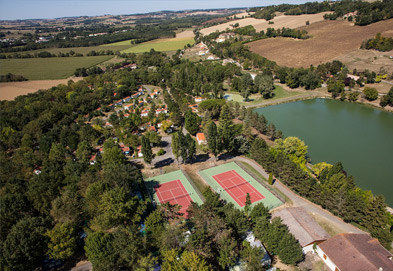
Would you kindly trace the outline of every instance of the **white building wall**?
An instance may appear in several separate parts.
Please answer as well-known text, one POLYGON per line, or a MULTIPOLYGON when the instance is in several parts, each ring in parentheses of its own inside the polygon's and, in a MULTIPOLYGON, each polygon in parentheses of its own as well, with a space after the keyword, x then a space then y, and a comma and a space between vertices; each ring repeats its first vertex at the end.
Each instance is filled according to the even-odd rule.
POLYGON ((313 244, 311 244, 302 248, 304 254, 308 253, 309 252, 314 253, 313 246, 313 244))
POLYGON ((328 256, 329 255, 326 255, 322 249, 318 246, 317 247, 317 253, 326 265, 333 271, 335 271, 337 267, 337 270, 341 270, 340 269, 338 269, 338 268, 328 256), (326 259, 324 258, 326 257, 326 259), (324 256, 325 254, 325 257, 324 256))

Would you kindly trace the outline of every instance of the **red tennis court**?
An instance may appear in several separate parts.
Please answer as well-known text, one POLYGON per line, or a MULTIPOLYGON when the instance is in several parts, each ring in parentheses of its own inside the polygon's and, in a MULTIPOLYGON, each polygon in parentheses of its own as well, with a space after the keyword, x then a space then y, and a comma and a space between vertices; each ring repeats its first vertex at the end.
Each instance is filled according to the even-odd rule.
POLYGON ((184 214, 187 217, 186 211, 192 200, 186 189, 184 187, 180 180, 176 180, 168 182, 161 184, 160 183, 159 187, 155 187, 154 189, 157 196, 160 202, 161 203, 165 203, 169 202, 172 206, 173 205, 177 204, 181 206, 180 212, 184 214))
POLYGON ((266 198, 259 192, 249 183, 234 170, 229 171, 225 172, 212 176, 229 195, 238 203, 240 207, 244 207, 246 199, 247 193, 250 195, 251 201, 253 203, 261 200, 266 198))

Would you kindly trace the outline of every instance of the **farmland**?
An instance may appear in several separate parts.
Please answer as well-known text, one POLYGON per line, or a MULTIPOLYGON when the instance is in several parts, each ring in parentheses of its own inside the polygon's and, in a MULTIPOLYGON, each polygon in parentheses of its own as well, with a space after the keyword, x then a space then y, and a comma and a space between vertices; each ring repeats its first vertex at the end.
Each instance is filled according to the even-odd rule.
POLYGON ((51 80, 38 80, 18 82, 10 82, 0 83, 0 100, 12 100, 20 95, 24 95, 35 92, 40 89, 47 89, 60 84, 67 84, 68 80, 72 79, 74 81, 78 81, 84 79, 81 77, 74 78, 63 79, 51 80))
POLYGON ((316 65, 336 59, 358 49, 363 41, 374 36, 377 32, 381 32, 382 35, 391 36, 392 34, 390 30, 393 29, 393 19, 382 21, 366 26, 357 26, 345 21, 323 21, 315 23, 311 25, 300 28, 308 31, 312 38, 305 40, 298 40, 286 38, 275 38, 256 41, 248 44, 252 51, 277 62, 278 65, 283 65, 291 67, 307 67, 310 65, 316 65))
POLYGON ((218 25, 202 29, 200 32, 204 35, 207 35, 216 31, 225 31, 227 28, 232 29, 231 25, 238 23, 241 28, 248 25, 253 25, 257 32, 264 30, 268 28, 280 28, 284 27, 291 28, 297 28, 305 25, 307 20, 311 24, 320 21, 324 21, 323 16, 326 12, 322 13, 314 14, 306 14, 297 16, 281 15, 277 16, 272 20, 273 24, 269 24, 266 20, 262 19, 248 18, 236 20, 218 25))
POLYGON ((72 75, 77 68, 85 67, 86 68, 94 66, 112 58, 113 56, 94 56, 89 57, 77 57, 55 58, 43 58, 21 59, 0 59, 1 74, 11 73, 21 75, 31 80, 54 79, 59 79, 66 78, 72 75))
POLYGON ((142 43, 121 51, 123 53, 140 53, 147 52, 153 49, 157 51, 164 51, 162 52, 170 51, 174 51, 179 49, 183 49, 185 45, 190 44, 192 45, 194 43, 194 39, 191 37, 185 37, 183 38, 177 38, 159 39, 147 42, 142 43))

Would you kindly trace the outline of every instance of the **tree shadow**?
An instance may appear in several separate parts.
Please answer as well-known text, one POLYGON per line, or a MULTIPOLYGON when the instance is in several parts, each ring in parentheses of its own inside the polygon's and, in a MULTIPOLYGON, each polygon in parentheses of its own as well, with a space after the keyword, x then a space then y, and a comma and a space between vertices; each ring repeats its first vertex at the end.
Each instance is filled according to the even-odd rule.
POLYGON ((168 146, 170 144, 166 141, 161 141, 160 147, 164 148, 168 146))
POLYGON ((198 155, 197 155, 193 162, 204 162, 208 160, 210 158, 208 154, 200 154, 198 155))
POLYGON ((157 162, 154 164, 155 168, 160 168, 171 164, 175 161, 174 160, 173 158, 168 158, 163 160, 162 160, 158 162, 157 162))
POLYGON ((231 159, 237 156, 237 154, 233 152, 227 152, 229 153, 224 153, 219 156, 218 155, 218 160, 221 160, 226 161, 231 159))

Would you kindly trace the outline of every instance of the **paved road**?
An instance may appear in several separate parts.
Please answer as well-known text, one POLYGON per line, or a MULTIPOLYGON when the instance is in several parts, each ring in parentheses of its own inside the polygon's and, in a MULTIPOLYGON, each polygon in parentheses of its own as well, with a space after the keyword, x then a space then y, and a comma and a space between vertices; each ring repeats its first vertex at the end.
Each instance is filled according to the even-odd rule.
POLYGON ((91 271, 93 270, 92 265, 92 263, 88 261, 86 261, 78 263, 76 267, 72 268, 71 271, 91 271))
POLYGON ((175 158, 173 154, 171 146, 172 142, 172 136, 170 135, 166 136, 163 136, 161 140, 162 142, 162 149, 164 149, 165 153, 164 155, 158 156, 157 156, 153 159, 152 164, 157 168, 167 165, 171 164, 171 163, 175 162, 175 158))

